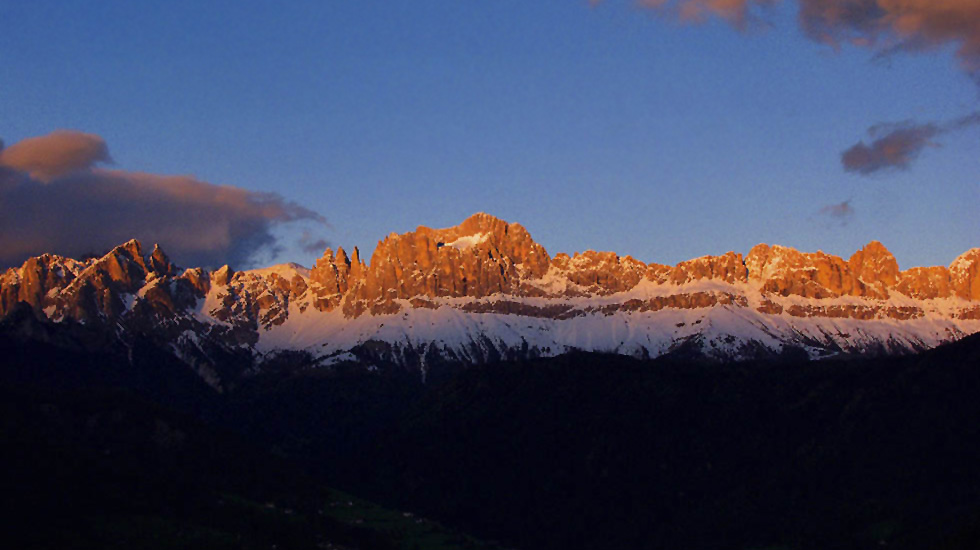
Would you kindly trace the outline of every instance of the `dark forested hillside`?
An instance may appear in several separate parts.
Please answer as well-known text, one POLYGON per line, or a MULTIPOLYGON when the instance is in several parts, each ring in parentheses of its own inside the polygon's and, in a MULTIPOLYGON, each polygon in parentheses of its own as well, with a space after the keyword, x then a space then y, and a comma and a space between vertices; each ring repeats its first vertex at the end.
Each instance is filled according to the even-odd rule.
MULTIPOLYGON (((77 337, 84 327, 51 327, 43 342, 24 338, 10 330, 0 333, 0 469, 3 481, 0 509, 4 515, 3 543, 10 548, 69 549, 147 548, 174 549, 371 549, 386 550, 424 548, 488 550, 495 548, 422 517, 387 509, 326 486, 320 477, 310 475, 300 461, 219 422, 227 406, 225 397, 213 391, 164 350, 151 348, 85 350, 77 337)), ((283 426, 289 419, 274 416, 274 421, 283 426)))
POLYGON ((8 327, 0 339, 5 478, 4 506, 22 546, 61 547, 170 547, 314 547, 329 543, 355 548, 460 548, 479 544, 465 537, 435 539, 405 535, 420 517, 434 518, 462 530, 518 548, 975 548, 980 541, 980 343, 976 336, 916 356, 815 362, 788 358, 762 363, 710 364, 667 358, 649 361, 585 353, 550 359, 466 368, 438 383, 353 368, 287 369, 243 379, 233 390, 218 394, 149 342, 145 348, 86 350, 76 344, 83 327, 59 328, 41 338, 25 338, 8 327), (338 495, 329 485, 414 514, 364 512, 318 515, 338 495))
POLYGON ((472 368, 441 386, 428 388, 406 407, 381 412, 382 403, 391 403, 391 391, 345 393, 336 387, 325 392, 307 384, 301 391, 265 396, 264 418, 273 402, 290 418, 332 406, 321 425, 333 448, 308 432, 306 442, 263 434, 292 447, 290 452, 311 454, 334 482, 394 504, 414 507, 483 535, 495 537, 524 548, 835 548, 903 547, 968 548, 980 540, 980 339, 975 337, 919 356, 870 360, 713 365, 666 360, 643 362, 621 357, 583 354, 539 361, 472 368), (339 434, 353 432, 347 445, 339 434))

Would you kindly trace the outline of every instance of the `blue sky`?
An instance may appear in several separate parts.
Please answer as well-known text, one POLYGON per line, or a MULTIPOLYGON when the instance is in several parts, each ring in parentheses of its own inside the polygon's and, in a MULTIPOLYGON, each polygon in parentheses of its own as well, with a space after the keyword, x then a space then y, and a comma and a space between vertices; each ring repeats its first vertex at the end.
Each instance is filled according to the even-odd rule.
POLYGON ((876 55, 876 50, 844 44, 837 48, 811 40, 799 28, 795 2, 781 2, 741 32, 717 16, 697 25, 624 1, 536 0, 282 3, 274 2, 40 2, 0 2, 0 136, 7 146, 63 128, 96 134, 106 141, 116 170, 191 176, 201 181, 277 194, 325 217, 328 227, 308 220, 274 226, 284 250, 275 259, 311 264, 317 256, 294 245, 302 228, 337 245, 369 252, 389 232, 454 225, 478 210, 523 224, 550 253, 598 249, 670 264, 696 256, 747 250, 761 241, 847 256, 871 239, 881 240, 896 255, 901 266, 946 264, 968 248, 980 246, 980 125, 935 135, 907 167, 864 174, 843 170, 841 152, 870 138, 866 130, 879 123, 945 123, 980 110, 980 90, 949 43, 927 51, 876 55))

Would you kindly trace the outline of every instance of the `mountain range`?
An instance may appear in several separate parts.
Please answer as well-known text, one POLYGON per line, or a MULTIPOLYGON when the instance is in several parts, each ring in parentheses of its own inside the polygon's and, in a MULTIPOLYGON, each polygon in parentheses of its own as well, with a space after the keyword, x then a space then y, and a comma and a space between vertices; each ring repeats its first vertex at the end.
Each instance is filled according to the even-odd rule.
POLYGON ((44 324, 70 325, 97 335, 85 345, 131 346, 135 338, 149 339, 193 368, 208 384, 219 390, 239 377, 284 362, 310 369, 350 365, 371 370, 400 369, 430 377, 446 365, 481 364, 589 351, 649 358, 672 354, 714 361, 900 354, 924 350, 980 331, 980 247, 964 252, 947 267, 916 267, 900 271, 896 259, 880 242, 872 241, 846 260, 823 252, 807 253, 783 246, 757 245, 748 252, 700 257, 671 266, 644 262, 608 251, 550 255, 522 226, 479 212, 455 227, 391 234, 379 243, 367 264, 357 250, 327 249, 310 269, 291 263, 253 270, 177 268, 158 245, 148 255, 139 241, 130 240, 100 257, 73 259, 44 253, 0 275, 0 316, 13 334, 44 340, 44 324))
POLYGON ((0 275, 0 440, 0 460, 12 483, 3 500, 15 546, 25 548, 439 548, 468 550, 502 548, 926 548, 966 550, 980 542, 980 426, 980 370, 980 248, 965 252, 949 266, 900 270, 894 257, 876 241, 846 259, 770 245, 665 266, 603 252, 550 256, 521 226, 479 213, 456 227, 389 235, 365 263, 357 250, 328 249, 311 269, 292 264, 252 270, 177 268, 160 248, 129 241, 102 255, 78 259, 41 255, 0 275))

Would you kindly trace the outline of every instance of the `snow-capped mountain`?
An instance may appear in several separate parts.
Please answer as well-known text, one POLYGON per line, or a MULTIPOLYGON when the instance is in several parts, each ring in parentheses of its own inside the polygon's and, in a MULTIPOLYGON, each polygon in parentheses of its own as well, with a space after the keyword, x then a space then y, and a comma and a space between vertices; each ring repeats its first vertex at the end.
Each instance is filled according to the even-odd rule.
POLYGON ((812 359, 846 353, 904 353, 931 347, 980 331, 980 247, 964 253, 949 266, 899 270, 895 258, 879 242, 871 242, 847 260, 834 256, 760 244, 747 253, 700 257, 674 266, 648 264, 610 252, 551 255, 520 226, 480 213, 453 227, 390 235, 378 244, 369 264, 358 253, 328 249, 310 270, 292 263, 249 271, 177 269, 158 246, 146 257, 138 241, 127 242, 100 258, 81 261, 50 255, 36 257, 0 276, 0 317, 29 307, 36 317, 54 322, 103 327, 124 342, 138 334, 172 350, 215 386, 222 384, 216 357, 232 357, 254 370, 285 352, 299 352, 310 367, 350 362, 366 366, 401 366, 425 372, 439 362, 487 363, 503 359, 554 355, 580 350, 653 357, 676 351, 724 361, 806 352, 812 359))

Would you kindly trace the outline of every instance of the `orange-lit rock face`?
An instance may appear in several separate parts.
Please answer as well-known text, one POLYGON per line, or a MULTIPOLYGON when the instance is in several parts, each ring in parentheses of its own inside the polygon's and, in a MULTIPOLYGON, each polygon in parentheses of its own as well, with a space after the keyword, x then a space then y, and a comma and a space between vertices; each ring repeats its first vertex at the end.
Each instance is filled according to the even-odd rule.
MULTIPOLYGON (((817 299, 850 296, 881 298, 887 297, 887 291, 864 283, 849 263, 836 256, 826 254, 822 252, 810 253, 803 253, 791 248, 761 244, 751 250, 745 260, 749 280, 759 283, 764 291, 783 296, 793 295, 817 299)), ((864 266, 860 259, 854 264, 864 266)))
POLYGON ((544 248, 533 241, 527 231, 518 224, 510 224, 486 214, 476 214, 456 227, 445 229, 418 228, 415 232, 400 235, 392 234, 377 245, 368 268, 360 259, 357 248, 349 260, 341 248, 335 256, 329 249, 314 267, 309 280, 318 284, 316 308, 328 311, 344 302, 345 313, 356 315, 368 309, 373 311, 390 310, 391 306, 383 306, 395 299, 410 299, 418 296, 431 297, 482 297, 498 293, 521 295, 520 281, 527 278, 538 278, 547 272, 550 259, 544 248))
POLYGON ((168 257, 158 245, 155 245, 153 250, 149 259, 149 269, 156 274, 163 276, 171 276, 176 274, 176 267, 170 261, 168 257))
MULTIPOLYGON (((744 257, 736 252, 698 258, 671 266, 645 263, 610 252, 588 251, 571 256, 561 253, 551 259, 520 225, 511 224, 485 214, 476 214, 454 228, 440 229, 419 227, 416 231, 387 237, 376 248, 369 265, 362 262, 356 249, 351 259, 340 247, 336 253, 328 249, 312 270, 310 290, 314 306, 325 312, 341 306, 346 316, 399 311, 398 299, 481 298, 495 295, 548 297, 603 296, 628 291, 645 279, 655 284, 681 285, 703 280, 715 280, 732 284, 751 283, 765 294, 821 299, 849 296, 881 300, 895 291, 914 297, 980 296, 977 251, 972 251, 958 259, 955 282, 944 267, 900 272, 894 256, 879 242, 872 241, 847 260, 821 252, 805 253, 782 246, 757 245, 744 257), (550 280, 566 281, 556 287, 537 285, 547 273, 550 280)), ((776 315, 784 309, 772 302, 759 309, 776 315)), ((480 305, 475 310, 485 310, 488 306, 480 305)))
POLYGON ((958 257, 949 267, 951 290, 956 296, 970 300, 980 300, 980 248, 975 248, 958 257))
POLYGON ((521 226, 478 213, 454 228, 434 229, 423 227, 403 235, 392 234, 377 245, 369 265, 361 259, 359 250, 327 249, 309 272, 299 266, 282 266, 274 272, 235 272, 227 266, 209 273, 199 267, 179 272, 158 246, 146 257, 137 241, 126 242, 101 258, 81 262, 44 254, 0 276, 0 317, 20 300, 57 318, 113 320, 135 304, 170 317, 199 305, 206 295, 213 305, 204 314, 239 325, 269 327, 285 322, 292 304, 325 312, 339 310, 348 318, 366 314, 391 314, 406 308, 437 308, 448 305, 469 313, 506 313, 559 319, 599 312, 652 312, 667 308, 751 307, 760 314, 817 317, 915 319, 923 314, 921 308, 877 302, 896 292, 920 300, 953 297, 980 301, 980 249, 969 250, 947 267, 914 268, 900 272, 893 254, 874 240, 846 260, 822 252, 804 253, 783 246, 757 245, 745 257, 735 252, 693 259, 671 266, 643 262, 611 252, 558 253, 553 259, 521 226), (594 305, 580 301, 574 305, 562 300, 609 296, 633 290, 643 281, 663 288, 594 305), (800 297, 816 300, 843 297, 869 298, 868 303, 789 303, 779 297, 800 297), (735 285, 735 289, 722 291, 673 287, 709 280, 735 285), (524 298, 545 298, 551 302, 527 302, 524 298))
POLYGON ((317 260, 311 271, 310 280, 322 286, 327 294, 344 294, 348 289, 348 278, 351 268, 351 262, 343 248, 339 247, 335 256, 333 251, 329 247, 321 258, 317 260))
POLYGON ((169 313, 187 307, 208 292, 210 284, 206 272, 198 268, 176 277, 177 269, 157 245, 149 257, 144 257, 140 242, 133 240, 115 248, 103 257, 83 262, 51 255, 44 255, 30 259, 19 269, 10 269, 3 277, 0 286, 0 317, 20 301, 28 303, 37 311, 49 309, 58 316, 86 321, 115 319, 125 311, 124 297, 144 290, 143 300, 147 305, 169 313))
POLYGON ((644 277, 647 271, 647 265, 628 256, 621 257, 612 252, 601 252, 587 251, 581 254, 577 253, 571 258, 565 253, 557 254, 551 262, 552 267, 571 282, 583 288, 586 293, 604 295, 629 290, 638 284, 644 277))
POLYGON ((931 267, 916 267, 901 272, 895 290, 912 298, 921 299, 945 298, 950 296, 950 281, 948 268, 940 266, 931 267))
POLYGON ((892 254, 879 241, 872 241, 849 258, 848 265, 850 271, 865 283, 870 284, 880 283, 885 287, 892 287, 897 283, 899 275, 898 263, 892 254))
POLYGON ((517 284, 522 275, 534 278, 544 275, 547 271, 550 259, 545 249, 533 241, 525 229, 517 224, 509 224, 486 214, 476 214, 457 227, 439 230, 420 227, 416 232, 403 235, 391 235, 380 243, 373 254, 368 279, 358 296, 367 300, 397 298, 408 298, 414 296, 482 297, 496 293, 519 294, 517 284))
POLYGON ((673 283, 680 284, 703 279, 716 279, 731 283, 747 281, 747 270, 741 254, 730 252, 720 256, 707 256, 686 261, 680 263, 672 269, 668 280, 673 283))

